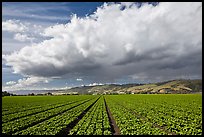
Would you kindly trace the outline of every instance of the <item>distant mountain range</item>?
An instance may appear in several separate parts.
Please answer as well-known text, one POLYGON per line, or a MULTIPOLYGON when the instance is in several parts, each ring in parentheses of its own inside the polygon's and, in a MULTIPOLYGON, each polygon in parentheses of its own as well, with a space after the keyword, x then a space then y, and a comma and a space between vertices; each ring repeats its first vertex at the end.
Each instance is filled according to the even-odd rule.
POLYGON ((88 86, 74 87, 70 89, 58 90, 28 90, 10 91, 9 93, 19 94, 24 95, 34 93, 35 95, 38 94, 42 94, 51 93, 55 95, 70 94, 185 94, 202 93, 202 80, 172 80, 170 81, 162 82, 146 84, 121 84, 123 85, 115 84, 106 84, 102 85, 88 86))
POLYGON ((75 87, 70 89, 53 92, 51 93, 56 94, 178 94, 197 93, 202 93, 202 80, 173 80, 169 81, 156 83, 146 84, 125 84, 121 85, 113 84, 107 84, 103 85, 89 86, 75 87))

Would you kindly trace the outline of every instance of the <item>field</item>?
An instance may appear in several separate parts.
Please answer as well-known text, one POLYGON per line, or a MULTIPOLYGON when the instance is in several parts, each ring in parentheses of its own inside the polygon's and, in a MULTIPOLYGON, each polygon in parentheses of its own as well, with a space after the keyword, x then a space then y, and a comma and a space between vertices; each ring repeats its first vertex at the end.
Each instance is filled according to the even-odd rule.
POLYGON ((20 96, 2 97, 2 134, 15 135, 119 135, 117 134, 126 135, 202 135, 202 94, 156 94, 152 95, 144 94, 138 94, 136 95, 78 95, 56 96, 20 96))

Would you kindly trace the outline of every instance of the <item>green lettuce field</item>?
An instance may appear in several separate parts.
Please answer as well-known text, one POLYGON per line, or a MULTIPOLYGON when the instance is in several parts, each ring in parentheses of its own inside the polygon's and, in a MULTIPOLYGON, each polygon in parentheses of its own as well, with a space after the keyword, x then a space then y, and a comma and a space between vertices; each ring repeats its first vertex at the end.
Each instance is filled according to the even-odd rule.
POLYGON ((56 96, 18 96, 2 97, 2 134, 15 135, 202 135, 202 94, 156 94, 152 95, 148 94, 136 94, 132 95, 78 95, 56 96))

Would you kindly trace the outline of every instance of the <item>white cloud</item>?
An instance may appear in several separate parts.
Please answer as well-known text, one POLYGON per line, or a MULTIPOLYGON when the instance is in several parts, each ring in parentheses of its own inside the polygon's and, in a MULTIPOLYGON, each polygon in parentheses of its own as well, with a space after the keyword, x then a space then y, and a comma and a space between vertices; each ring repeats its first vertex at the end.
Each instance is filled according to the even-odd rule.
POLYGON ((5 85, 12 85, 17 83, 14 81, 9 81, 5 83, 7 84, 5 85))
POLYGON ((73 88, 71 87, 66 86, 61 88, 55 88, 57 89, 64 90, 73 88))
POLYGON ((34 39, 34 38, 29 37, 25 34, 18 33, 14 35, 14 39, 22 42, 26 41, 30 41, 34 39))
MULTIPOLYGON (((127 75, 134 75, 138 78, 141 75, 135 75, 144 72, 143 78, 155 77, 155 74, 175 77, 173 76, 183 75, 187 73, 200 76, 202 72, 202 56, 201 52, 202 46, 202 3, 187 3, 161 3, 155 7, 151 5, 145 4, 139 8, 136 5, 128 6, 123 10, 121 10, 121 4, 115 4, 105 5, 97 9, 95 13, 89 16, 83 18, 77 17, 75 14, 72 18, 70 23, 64 24, 60 24, 46 28, 43 35, 53 37, 49 40, 45 40, 42 42, 32 46, 23 48, 18 52, 3 56, 9 65, 13 67, 15 73, 30 75, 41 77, 62 76, 69 73, 73 73, 77 72, 86 75, 92 75, 100 79, 113 79, 127 75)), ((128 2, 126 5, 130 5, 128 2)))
POLYGON ((3 21, 2 24, 2 29, 3 31, 16 32, 25 32, 28 28, 22 23, 18 20, 5 20, 7 21, 3 21))
POLYGON ((86 86, 94 86, 101 85, 105 85, 101 83, 92 83, 86 86))
POLYGON ((27 86, 37 83, 41 82, 48 83, 48 79, 47 78, 39 77, 30 77, 26 78, 20 79, 18 81, 18 84, 22 85, 25 86, 23 85, 27 86))
POLYGON ((83 81, 83 79, 79 78, 77 78, 76 81, 83 81))
POLYGON ((46 39, 48 38, 44 36, 43 37, 42 33, 47 26, 46 27, 28 22, 19 20, 14 20, 9 19, 11 20, 6 20, 2 22, 2 52, 3 54, 7 54, 12 52, 17 51, 22 48, 26 46, 30 46, 34 43, 37 43, 46 39))
POLYGON ((50 79, 51 80, 50 78, 38 77, 29 77, 27 78, 20 79, 16 82, 14 81, 10 81, 5 84, 9 85, 4 87, 3 86, 4 90, 10 90, 29 89, 37 84, 42 83, 49 83, 50 79))

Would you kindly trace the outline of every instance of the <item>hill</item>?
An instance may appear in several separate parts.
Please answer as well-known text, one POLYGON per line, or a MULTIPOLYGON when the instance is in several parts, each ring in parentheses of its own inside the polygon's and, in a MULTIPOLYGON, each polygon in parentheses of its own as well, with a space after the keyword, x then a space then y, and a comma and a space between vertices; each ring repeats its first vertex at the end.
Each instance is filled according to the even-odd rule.
POLYGON ((93 86, 88 86, 76 87, 69 89, 61 91, 55 92, 54 94, 99 94, 178 94, 197 93, 202 93, 202 80, 184 80, 180 79, 182 80, 173 80, 164 82, 145 84, 125 84, 121 85, 113 84, 109 84, 93 86))

